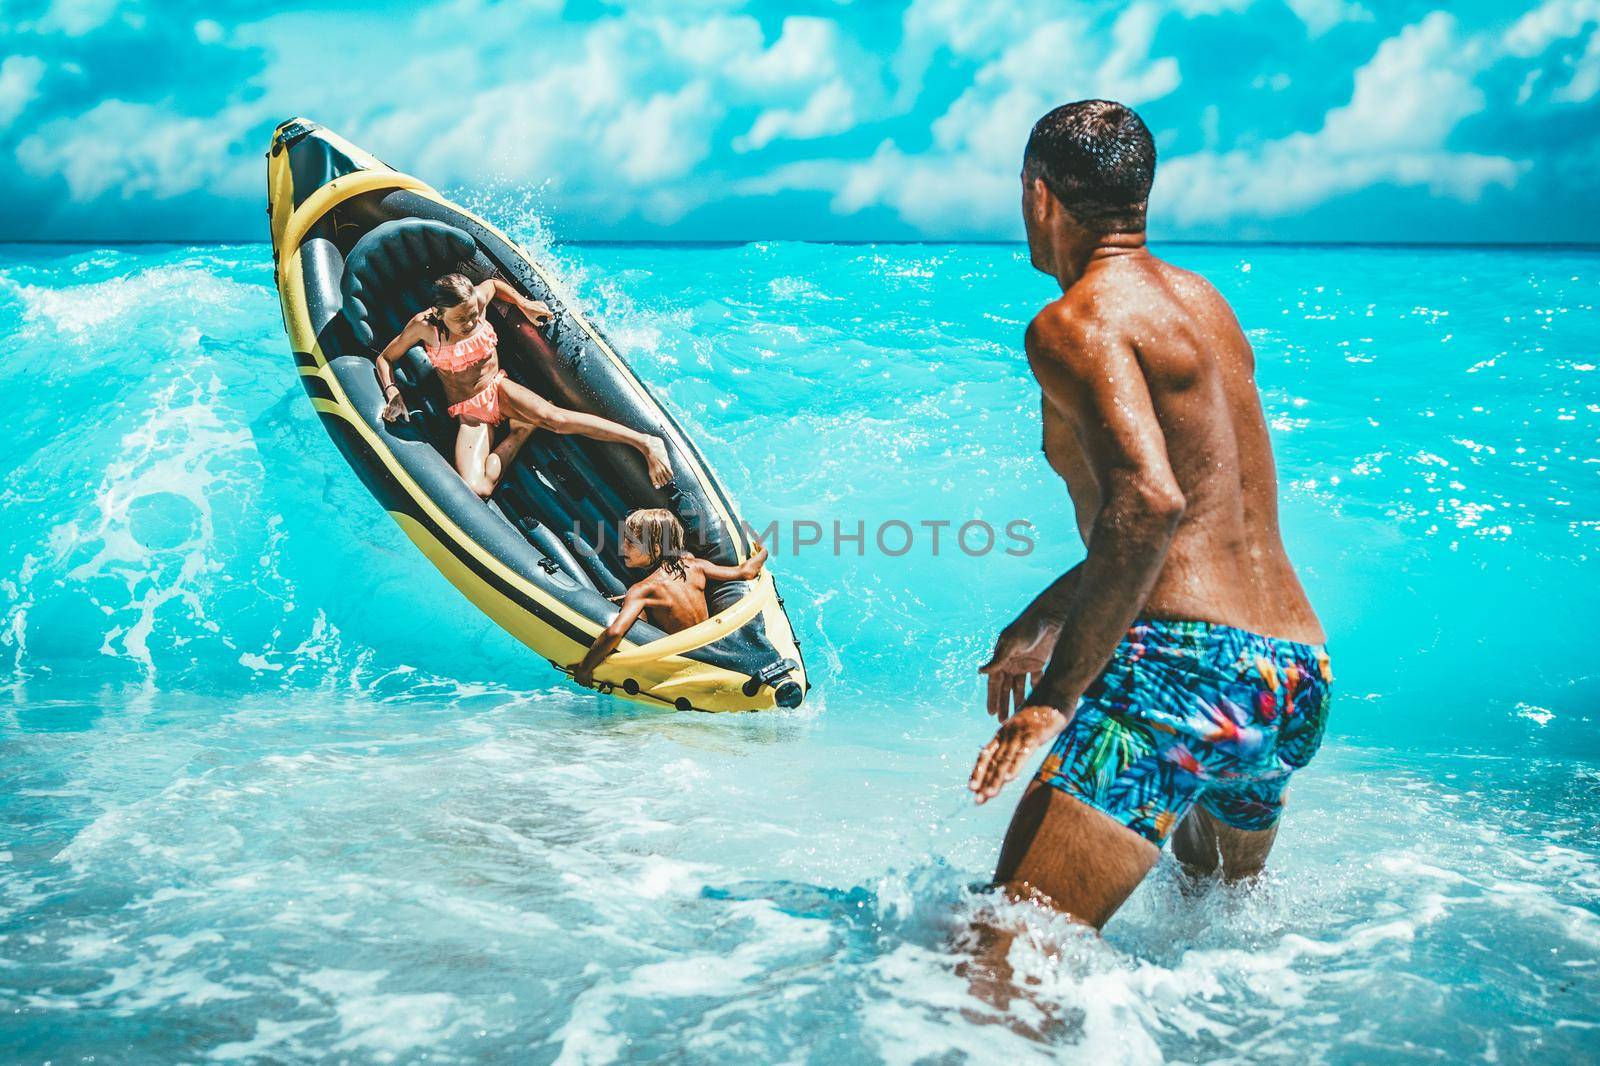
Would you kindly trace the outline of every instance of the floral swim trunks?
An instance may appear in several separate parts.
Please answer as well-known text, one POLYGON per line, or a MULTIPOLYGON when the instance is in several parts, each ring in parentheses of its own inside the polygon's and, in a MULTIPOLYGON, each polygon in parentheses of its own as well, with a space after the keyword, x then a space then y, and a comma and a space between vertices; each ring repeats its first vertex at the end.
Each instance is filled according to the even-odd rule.
POLYGON ((1119 644, 1104 672, 1092 683, 1040 768, 1038 779, 1099 810, 1160 846, 1196 803, 1223 822, 1245 831, 1271 828, 1281 816, 1289 774, 1308 763, 1322 742, 1330 703, 1332 676, 1325 648, 1264 636, 1214 623, 1140 619, 1119 644))

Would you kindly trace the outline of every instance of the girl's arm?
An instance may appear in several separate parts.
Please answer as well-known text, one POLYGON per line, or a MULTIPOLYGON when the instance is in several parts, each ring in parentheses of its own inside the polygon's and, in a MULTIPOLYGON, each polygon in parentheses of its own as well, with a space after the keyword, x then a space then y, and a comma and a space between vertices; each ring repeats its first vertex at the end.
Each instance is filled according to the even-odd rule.
POLYGON ((757 540, 754 551, 744 562, 736 566, 719 565, 696 559, 695 563, 708 580, 726 581, 739 580, 752 580, 760 573, 768 556, 767 549, 757 540))
POLYGON ((593 671, 614 652, 646 606, 648 596, 641 585, 635 585, 624 597, 620 611, 610 624, 600 633, 582 661, 572 667, 575 681, 586 687, 594 685, 593 671))
POLYGON ((553 319, 553 314, 547 304, 542 301, 527 299, 506 283, 496 278, 490 278, 487 283, 490 287, 490 298, 511 304, 517 307, 537 326, 542 326, 553 319))
POLYGON ((376 359, 376 374, 386 402, 380 417, 387 423, 398 419, 409 421, 409 415, 402 395, 393 375, 393 363, 412 347, 423 340, 428 327, 424 315, 420 314, 412 319, 401 332, 385 346, 376 359))

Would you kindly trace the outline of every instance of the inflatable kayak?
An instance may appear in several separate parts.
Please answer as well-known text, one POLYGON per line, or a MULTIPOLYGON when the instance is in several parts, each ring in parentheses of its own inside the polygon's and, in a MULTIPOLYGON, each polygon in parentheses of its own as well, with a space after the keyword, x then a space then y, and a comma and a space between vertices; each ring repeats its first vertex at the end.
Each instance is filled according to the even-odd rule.
MULTIPOLYGON (((748 528, 692 440, 650 394, 595 325, 564 299, 549 273, 494 227, 329 131, 301 118, 277 127, 268 154, 268 197, 273 252, 283 317, 302 385, 324 426, 360 479, 432 564, 488 617, 560 670, 577 661, 618 611, 614 599, 643 575, 623 566, 616 532, 632 509, 667 507, 683 522, 690 552, 719 564, 737 565, 753 550, 748 528), (521 451, 489 501, 481 500, 456 472, 451 460, 457 428, 426 355, 415 347, 394 365, 411 421, 385 424, 373 358, 423 306, 434 277, 463 272, 477 282, 493 276, 551 307, 555 322, 537 329, 519 312, 496 301, 487 312, 499 338, 500 366, 516 381, 564 407, 595 414, 663 438, 676 478, 664 489, 653 488, 640 455, 626 446, 537 431, 521 451)), ((708 588, 709 619, 670 636, 641 619, 595 675, 600 690, 682 710, 741 711, 798 706, 809 686, 796 639, 770 572, 708 588)))

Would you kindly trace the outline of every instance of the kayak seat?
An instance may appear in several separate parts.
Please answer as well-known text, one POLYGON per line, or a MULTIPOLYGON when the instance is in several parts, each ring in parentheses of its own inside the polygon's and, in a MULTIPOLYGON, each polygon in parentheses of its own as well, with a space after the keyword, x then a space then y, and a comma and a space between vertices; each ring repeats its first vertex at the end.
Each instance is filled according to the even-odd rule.
MULTIPOLYGON (((460 271, 474 277, 482 273, 473 266, 477 244, 465 231, 433 220, 406 218, 382 223, 361 237, 346 256, 340 286, 343 299, 342 312, 357 342, 376 356, 404 327, 413 315, 431 304, 432 284, 441 275, 460 271)), ((395 364, 395 375, 420 434, 448 458, 454 453, 454 420, 449 416, 441 387, 421 345, 412 346, 395 364)))

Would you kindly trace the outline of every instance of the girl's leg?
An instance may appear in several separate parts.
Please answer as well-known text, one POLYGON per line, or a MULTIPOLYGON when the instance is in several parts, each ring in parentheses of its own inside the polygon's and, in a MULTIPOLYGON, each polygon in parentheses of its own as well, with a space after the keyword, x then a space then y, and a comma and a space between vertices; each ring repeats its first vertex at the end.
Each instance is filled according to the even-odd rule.
POLYGON ((480 497, 486 499, 492 494, 496 480, 488 476, 485 463, 491 454, 490 449, 492 426, 486 424, 470 425, 463 423, 459 427, 455 453, 455 467, 468 485, 480 497))
POLYGON ((497 484, 533 431, 534 427, 526 423, 512 420, 507 437, 493 448, 484 461, 485 474, 492 486, 497 484))
POLYGON ((624 443, 638 450, 645 458, 652 484, 659 488, 665 486, 674 476, 666 447, 660 438, 635 431, 610 420, 558 407, 519 384, 506 379, 500 382, 500 399, 502 407, 514 419, 558 433, 582 435, 597 440, 624 443))

